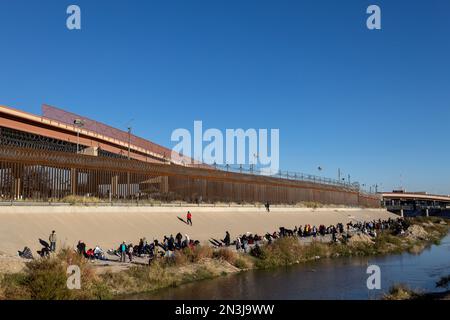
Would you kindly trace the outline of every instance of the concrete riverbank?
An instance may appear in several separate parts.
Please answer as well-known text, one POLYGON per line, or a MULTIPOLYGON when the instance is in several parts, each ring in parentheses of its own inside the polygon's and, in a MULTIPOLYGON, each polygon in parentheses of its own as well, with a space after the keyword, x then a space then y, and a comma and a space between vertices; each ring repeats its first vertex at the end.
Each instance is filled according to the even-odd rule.
POLYGON ((289 228, 305 224, 318 225, 322 224, 327 225, 352 221, 365 221, 382 218, 397 217, 383 209, 333 208, 320 208, 316 209, 302 208, 272 208, 269 214, 264 208, 238 207, 95 207, 69 206, 57 207, 39 206, 13 206, 9 207, 0 207, 0 253, 8 255, 17 255, 17 250, 22 250, 24 246, 29 246, 34 253, 39 249, 38 238, 47 240, 50 232, 55 229, 58 237, 58 246, 74 247, 79 240, 83 241, 90 247, 98 245, 105 249, 116 248, 121 241, 136 243, 142 236, 150 240, 179 232, 189 235, 191 239, 206 241, 211 237, 222 238, 227 229, 233 237, 248 232, 262 234, 275 231, 282 226, 289 228), (193 214, 193 226, 188 226, 177 218, 185 219, 188 209, 193 214))

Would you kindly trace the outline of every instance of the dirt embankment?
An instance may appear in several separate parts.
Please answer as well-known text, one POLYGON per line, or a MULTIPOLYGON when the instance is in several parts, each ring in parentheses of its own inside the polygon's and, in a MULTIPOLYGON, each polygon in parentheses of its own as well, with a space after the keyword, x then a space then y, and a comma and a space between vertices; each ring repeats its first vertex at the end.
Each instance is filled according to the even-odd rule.
POLYGON ((47 240, 51 231, 56 230, 58 248, 67 247, 74 248, 80 239, 90 247, 98 245, 105 250, 117 248, 122 241, 135 244, 143 237, 150 241, 154 239, 162 239, 165 235, 188 234, 190 238, 206 244, 209 238, 223 239, 226 230, 230 232, 232 239, 247 232, 261 234, 277 232, 280 227, 293 228, 304 224, 318 225, 322 224, 326 225, 379 219, 396 218, 397 216, 381 209, 335 208, 291 208, 275 207, 268 214, 264 207, 259 208, 255 207, 82 207, 78 206, 50 207, 23 207, 2 207, 0 211, 0 250, 3 254, 0 258, 0 272, 10 271, 15 273, 22 264, 17 259, 17 252, 27 246, 32 250, 34 257, 41 248, 38 242, 39 238, 47 240), (193 214, 193 226, 186 225, 179 218, 185 219, 188 210, 193 214))

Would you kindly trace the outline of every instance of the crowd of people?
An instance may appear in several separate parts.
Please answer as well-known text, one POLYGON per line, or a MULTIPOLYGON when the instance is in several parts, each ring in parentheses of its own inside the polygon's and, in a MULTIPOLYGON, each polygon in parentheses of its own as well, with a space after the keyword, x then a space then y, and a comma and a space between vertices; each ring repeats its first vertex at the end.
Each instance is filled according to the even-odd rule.
MULTIPOLYGON (((226 231, 223 239, 210 238, 209 242, 214 247, 234 247, 237 251, 246 252, 254 245, 271 244, 275 239, 287 237, 311 238, 331 236, 331 242, 341 242, 345 243, 355 232, 362 233, 374 237, 384 230, 389 230, 398 235, 403 234, 409 226, 408 221, 402 218, 394 219, 390 218, 386 220, 376 220, 365 222, 350 222, 345 225, 342 223, 326 226, 322 224, 318 226, 309 224, 297 226, 292 229, 280 227, 278 231, 268 232, 263 236, 262 235, 247 233, 236 237, 232 242, 230 232, 226 231)), ((167 257, 173 256, 178 251, 187 248, 193 248, 201 244, 198 240, 193 240, 186 234, 182 235, 179 231, 174 237, 172 233, 170 236, 165 235, 161 241, 157 239, 149 241, 144 237, 139 240, 137 246, 130 243, 123 242, 118 245, 117 249, 112 249, 105 251, 98 245, 92 248, 87 248, 86 244, 80 240, 76 247, 78 253, 86 258, 90 260, 108 260, 106 253, 110 255, 114 255, 118 257, 120 262, 132 262, 135 257, 148 258, 150 263, 156 259, 166 256, 167 257)), ((49 237, 49 243, 39 238, 39 241, 43 247, 38 253, 40 256, 45 257, 56 250, 56 232, 53 230, 49 237)), ((19 255, 25 258, 31 258, 31 252, 29 248, 25 248, 23 252, 19 251, 19 255)), ((188 211, 186 218, 185 223, 192 226, 192 214, 188 211)))
MULTIPOLYGON (((112 255, 119 257, 119 262, 132 262, 135 257, 143 257, 148 258, 150 263, 155 259, 166 256, 172 256, 177 251, 188 247, 192 249, 201 243, 197 240, 193 240, 186 234, 183 236, 179 231, 174 238, 173 234, 169 236, 164 236, 162 240, 154 239, 153 241, 149 241, 144 237, 140 239, 137 245, 133 245, 133 243, 127 243, 124 241, 120 243, 117 249, 109 249, 106 253, 112 255)), ((86 258, 92 260, 107 260, 107 257, 104 250, 97 245, 96 247, 87 249, 86 244, 80 240, 77 245, 77 252, 86 258)))
POLYGON ((230 240, 230 234, 226 230, 225 238, 219 241, 215 239, 210 239, 210 243, 217 247, 226 246, 235 246, 236 251, 242 251, 247 252, 251 245, 271 244, 275 239, 286 237, 311 238, 331 236, 331 242, 342 242, 344 243, 350 239, 354 233, 362 233, 375 238, 378 234, 384 230, 390 230, 396 235, 402 235, 409 226, 408 221, 402 218, 394 219, 390 218, 386 220, 376 220, 365 222, 350 222, 345 225, 342 223, 328 226, 322 225, 317 226, 308 224, 304 225, 296 226, 292 230, 281 226, 278 231, 268 232, 263 236, 256 234, 247 233, 239 236, 232 243, 230 240))

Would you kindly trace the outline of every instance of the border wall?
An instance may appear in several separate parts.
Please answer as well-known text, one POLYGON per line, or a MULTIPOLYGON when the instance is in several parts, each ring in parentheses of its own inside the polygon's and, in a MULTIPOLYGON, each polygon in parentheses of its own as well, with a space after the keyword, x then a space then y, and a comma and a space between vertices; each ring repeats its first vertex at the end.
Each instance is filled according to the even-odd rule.
POLYGON ((241 203, 268 202, 272 204, 293 204, 301 202, 313 202, 325 204, 368 207, 376 208, 380 207, 380 197, 346 187, 272 177, 221 171, 211 168, 199 168, 159 163, 149 163, 135 160, 115 159, 53 151, 27 149, 8 146, 0 146, 0 199, 4 201, 11 200, 29 200, 40 201, 61 200, 68 196, 94 197, 107 200, 124 199, 135 200, 156 199, 165 201, 180 200, 188 202, 230 202, 241 203))

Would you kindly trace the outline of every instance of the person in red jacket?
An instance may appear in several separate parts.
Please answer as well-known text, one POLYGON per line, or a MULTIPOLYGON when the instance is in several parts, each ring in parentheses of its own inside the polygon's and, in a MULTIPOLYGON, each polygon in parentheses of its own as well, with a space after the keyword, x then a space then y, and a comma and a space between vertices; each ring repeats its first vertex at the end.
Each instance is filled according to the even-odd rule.
POLYGON ((188 211, 187 216, 187 224, 190 224, 192 227, 192 213, 191 215, 190 211, 188 211))

